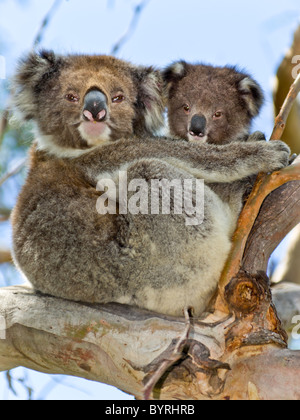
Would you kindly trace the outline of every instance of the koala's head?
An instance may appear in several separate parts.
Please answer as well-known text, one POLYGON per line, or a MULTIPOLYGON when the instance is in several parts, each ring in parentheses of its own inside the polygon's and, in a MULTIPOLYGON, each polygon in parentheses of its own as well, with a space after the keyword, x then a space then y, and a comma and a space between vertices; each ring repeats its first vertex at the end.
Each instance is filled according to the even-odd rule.
POLYGON ((163 112, 164 108, 162 94, 163 83, 159 72, 150 67, 138 67, 109 56, 92 56, 76 55, 60 56, 48 51, 43 51, 37 54, 32 53, 22 61, 14 81, 14 103, 25 120, 33 120, 37 123, 39 133, 45 137, 49 135, 55 146, 66 148, 84 149, 102 144, 102 143, 132 136, 133 134, 152 133, 163 125, 163 112))
POLYGON ((263 103, 263 94, 261 88, 249 75, 242 73, 231 67, 216 67, 205 65, 194 65, 181 61, 172 65, 165 70, 163 75, 167 88, 168 113, 170 134, 194 142, 204 142, 216 144, 222 144, 243 139, 249 131, 252 119, 257 116, 263 103))

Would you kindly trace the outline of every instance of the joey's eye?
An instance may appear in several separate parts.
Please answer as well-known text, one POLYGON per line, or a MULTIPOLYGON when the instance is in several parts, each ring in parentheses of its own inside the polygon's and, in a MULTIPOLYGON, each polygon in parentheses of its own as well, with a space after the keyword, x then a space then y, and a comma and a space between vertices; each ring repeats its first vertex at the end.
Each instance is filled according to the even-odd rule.
POLYGON ((125 99, 126 98, 122 95, 118 95, 112 98, 112 100, 113 103, 120 103, 124 101, 125 99))
POLYGON ((186 103, 183 107, 183 108, 186 113, 190 113, 190 106, 187 104, 186 103))
POLYGON ((79 102, 79 98, 76 94, 70 93, 66 95, 65 94, 65 99, 69 101, 70 102, 76 103, 79 102))
POLYGON ((224 114, 220 111, 217 111, 213 116, 214 119, 220 119, 223 115, 224 114))

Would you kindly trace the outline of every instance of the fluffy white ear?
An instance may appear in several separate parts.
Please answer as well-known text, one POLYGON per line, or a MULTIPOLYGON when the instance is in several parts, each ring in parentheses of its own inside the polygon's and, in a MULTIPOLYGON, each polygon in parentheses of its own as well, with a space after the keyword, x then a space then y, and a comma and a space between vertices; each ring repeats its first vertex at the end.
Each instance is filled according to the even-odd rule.
POLYGON ((163 71, 162 75, 164 80, 166 84, 181 80, 182 78, 186 76, 187 72, 187 68, 188 64, 185 61, 181 60, 182 61, 175 62, 169 66, 163 71))
POLYGON ((243 100, 244 100, 250 114, 253 117, 257 116, 262 106, 264 101, 264 97, 263 92, 261 88, 257 82, 250 77, 246 76, 239 82, 238 89, 242 96, 243 100))

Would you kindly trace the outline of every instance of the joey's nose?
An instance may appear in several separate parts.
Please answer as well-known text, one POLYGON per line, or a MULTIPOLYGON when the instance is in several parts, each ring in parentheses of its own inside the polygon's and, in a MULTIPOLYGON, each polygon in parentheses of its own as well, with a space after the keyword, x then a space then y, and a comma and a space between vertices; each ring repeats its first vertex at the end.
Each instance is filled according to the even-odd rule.
POLYGON ((206 129, 206 118, 202 115, 194 115, 191 121, 190 128, 190 133, 192 136, 203 137, 204 137, 206 129))
POLYGON ((93 122, 99 122, 104 121, 107 115, 107 99, 105 94, 98 90, 92 90, 85 96, 83 114, 85 120, 93 122))

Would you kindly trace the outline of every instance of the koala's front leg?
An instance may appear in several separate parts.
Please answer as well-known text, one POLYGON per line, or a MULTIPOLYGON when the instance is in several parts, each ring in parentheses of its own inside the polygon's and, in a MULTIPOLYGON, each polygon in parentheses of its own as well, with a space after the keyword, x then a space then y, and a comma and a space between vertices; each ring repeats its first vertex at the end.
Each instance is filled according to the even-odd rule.
MULTIPOLYGON (((209 182, 214 182, 227 183, 237 181, 257 174, 261 172, 272 172, 286 167, 289 163, 290 149, 284 142, 280 141, 265 142, 263 141, 253 141, 244 143, 232 143, 222 146, 212 146, 206 149, 205 155, 206 159, 203 163, 203 156, 199 155, 199 161, 198 168, 191 168, 190 162, 184 169, 191 171, 195 177, 202 178, 209 182)), ((194 157, 198 154, 194 152, 194 157)))

